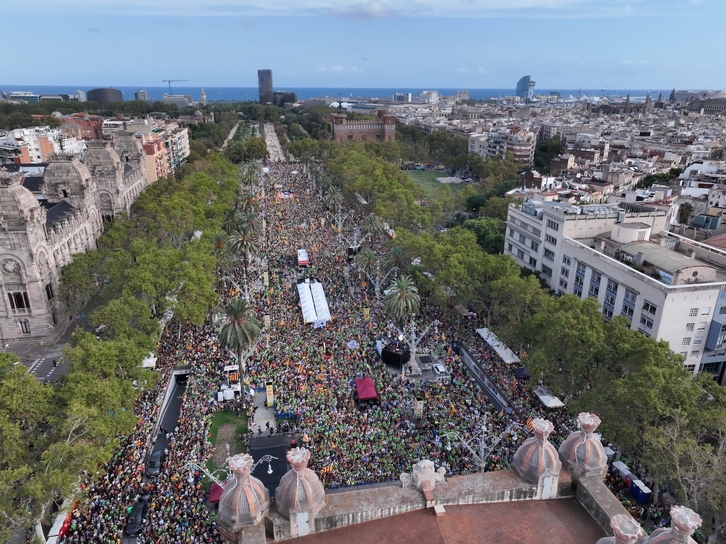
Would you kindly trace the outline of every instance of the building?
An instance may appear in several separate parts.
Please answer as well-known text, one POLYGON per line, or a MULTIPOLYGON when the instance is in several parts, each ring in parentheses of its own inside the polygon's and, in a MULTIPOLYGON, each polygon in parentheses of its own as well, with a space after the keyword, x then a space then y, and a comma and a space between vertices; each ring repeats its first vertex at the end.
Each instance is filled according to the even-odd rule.
POLYGON ((115 102, 123 102, 123 96, 120 90, 109 87, 110 88, 100 88, 89 90, 87 93, 87 101, 96 102, 103 107, 115 102))
POLYGON ((163 136, 167 150, 168 171, 171 173, 182 166, 185 162, 190 153, 188 132, 188 128, 173 124, 168 126, 164 129, 163 136))
POLYGON ((134 93, 134 99, 138 101, 149 101, 149 98, 147 90, 139 90, 134 93))
POLYGON ((102 117, 97 115, 93 115, 83 112, 61 116, 57 118, 61 124, 59 128, 64 135, 69 136, 73 136, 77 139, 82 140, 103 139, 103 125, 104 121, 102 117))
POLYGON ((420 91, 418 94, 418 98, 419 102, 427 104, 431 104, 435 105, 438 104, 441 98, 438 91, 420 91))
POLYGON ((261 105, 273 104, 273 90, 272 71, 268 69, 258 70, 258 79, 259 101, 261 105))
POLYGON ((708 372, 723 382, 726 357, 726 252, 667 232, 668 211, 654 206, 630 205, 616 206, 572 206, 555 202, 526 201, 520 205, 509 205, 504 252, 513 256, 520 266, 536 271, 549 286, 558 293, 597 298, 606 321, 620 314, 630 321, 631 329, 668 343, 673 351, 683 356, 685 368, 694 373, 708 372))
POLYGON ((275 106, 283 108, 287 105, 295 104, 298 101, 297 92, 275 91, 273 93, 273 97, 272 101, 275 106))
POLYGON ((207 96, 203 88, 201 90, 200 96, 200 100, 199 102, 201 106, 206 106, 207 104, 207 96))
POLYGON ((352 121, 348 121, 345 113, 337 113, 330 116, 332 135, 332 139, 339 142, 352 141, 389 141, 395 139, 396 117, 385 110, 377 110, 377 120, 352 121))
POLYGON ((73 135, 66 135, 61 129, 46 127, 40 127, 20 128, 7 131, 0 131, 0 164, 15 164, 44 163, 48 161, 50 156, 55 153, 65 153, 73 155, 79 155, 84 151, 86 146, 82 140, 73 135))
POLYGON ((531 80, 531 76, 528 75, 521 77, 516 86, 515 95, 523 101, 527 103, 531 102, 534 96, 534 92, 535 82, 531 80))
POLYGON ((77 93, 76 97, 78 102, 86 102, 86 94, 84 91, 78 90, 77 89, 77 93))
POLYGON ((28 91, 14 91, 7 94, 3 93, 3 97, 8 100, 12 101, 16 101, 30 103, 35 103, 40 101, 40 97, 36 94, 28 91))
POLYGON ((458 102, 470 100, 470 91, 468 90, 457 90, 456 95, 456 97, 455 97, 458 102))
POLYGON ((140 137, 145 155, 146 179, 148 184, 154 183, 160 178, 168 176, 172 172, 169 168, 170 164, 164 138, 155 132, 150 132, 139 136, 140 137))
POLYGON ((534 161, 534 156, 536 145, 536 135, 530 132, 524 131, 517 127, 511 127, 489 133, 487 140, 487 152, 486 157, 492 157, 499 156, 504 157, 507 153, 511 153, 516 163, 526 166, 531 166, 534 161))
POLYGON ((0 168, 0 245, 4 248, 0 267, 0 336, 3 342, 51 341, 63 332, 69 317, 56 298, 61 268, 71 262, 73 254, 93 249, 103 229, 103 221, 112 219, 116 213, 129 210, 131 204, 147 184, 141 143, 130 134, 122 134, 114 142, 98 141, 88 142, 89 148, 82 162, 75 156, 63 153, 50 155, 48 167, 31 172, 21 167, 0 168))
POLYGON ((183 108, 194 105, 194 99, 189 95, 177 95, 164 93, 162 99, 163 104, 175 105, 179 108, 183 108))
POLYGON ((408 92, 409 93, 395 93, 392 98, 393 103, 394 102, 398 102, 409 103, 412 101, 412 93, 408 92))

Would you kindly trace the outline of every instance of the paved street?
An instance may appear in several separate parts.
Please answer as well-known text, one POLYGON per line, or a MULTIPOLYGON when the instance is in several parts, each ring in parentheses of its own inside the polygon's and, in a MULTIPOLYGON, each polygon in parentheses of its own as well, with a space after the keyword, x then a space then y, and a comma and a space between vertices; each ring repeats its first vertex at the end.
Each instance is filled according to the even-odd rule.
POLYGON ((11 352, 18 356, 18 360, 28 367, 30 373, 35 376, 38 380, 45 382, 51 382, 56 381, 64 374, 68 371, 68 362, 62 361, 63 350, 76 326, 75 322, 70 324, 68 328, 54 344, 43 344, 37 343, 13 346, 12 344, 8 345, 5 351, 9 353, 11 352), (53 360, 57 361, 57 368, 53 364, 53 360))

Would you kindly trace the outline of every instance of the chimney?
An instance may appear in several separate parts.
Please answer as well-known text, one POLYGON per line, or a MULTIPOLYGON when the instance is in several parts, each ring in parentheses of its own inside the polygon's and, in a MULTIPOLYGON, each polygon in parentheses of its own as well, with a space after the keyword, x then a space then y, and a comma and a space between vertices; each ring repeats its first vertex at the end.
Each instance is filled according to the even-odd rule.
POLYGON ((638 252, 635 257, 635 266, 642 267, 644 262, 644 255, 642 252, 638 252))

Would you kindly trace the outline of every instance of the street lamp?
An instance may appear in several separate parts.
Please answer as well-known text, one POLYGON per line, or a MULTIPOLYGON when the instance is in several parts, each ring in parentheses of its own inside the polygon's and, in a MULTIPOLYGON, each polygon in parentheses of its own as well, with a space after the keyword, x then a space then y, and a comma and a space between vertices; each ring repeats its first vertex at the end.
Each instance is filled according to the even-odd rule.
POLYGON ((462 443, 475 460, 477 467, 480 472, 484 471, 487 460, 493 452, 496 447, 507 434, 509 434, 512 428, 523 425, 516 423, 512 423, 487 446, 486 441, 487 425, 480 425, 481 435, 477 440, 466 441, 457 431, 452 431, 442 434, 441 437, 447 440, 445 448, 447 451, 451 451, 451 440, 453 439, 462 443))
MULTIPOLYGON (((412 315, 410 324, 401 331, 397 326, 393 325, 399 334, 398 339, 407 343, 409 350, 409 363, 412 375, 421 375, 421 370, 416 360, 417 346, 433 325, 435 333, 440 322, 436 319, 431 323, 419 334, 417 334, 417 328, 414 315, 412 315)), ((402 377, 405 378, 405 372, 402 366, 402 377)))

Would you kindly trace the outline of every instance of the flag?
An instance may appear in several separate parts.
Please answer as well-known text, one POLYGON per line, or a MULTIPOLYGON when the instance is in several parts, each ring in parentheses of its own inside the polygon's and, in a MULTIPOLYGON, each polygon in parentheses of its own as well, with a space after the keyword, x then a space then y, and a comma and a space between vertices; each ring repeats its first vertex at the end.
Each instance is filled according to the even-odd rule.
POLYGON ((530 417, 529 417, 526 423, 526 427, 530 430, 533 430, 532 418, 530 417))
POLYGON ((332 473, 333 468, 332 463, 333 465, 333 461, 331 459, 321 470, 321 475, 332 473))

